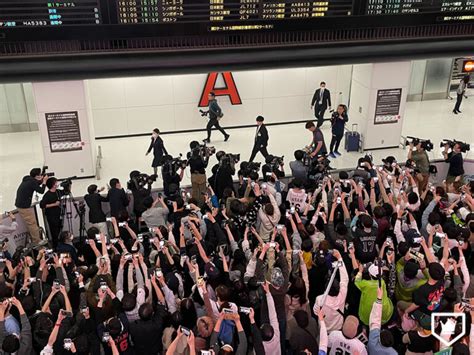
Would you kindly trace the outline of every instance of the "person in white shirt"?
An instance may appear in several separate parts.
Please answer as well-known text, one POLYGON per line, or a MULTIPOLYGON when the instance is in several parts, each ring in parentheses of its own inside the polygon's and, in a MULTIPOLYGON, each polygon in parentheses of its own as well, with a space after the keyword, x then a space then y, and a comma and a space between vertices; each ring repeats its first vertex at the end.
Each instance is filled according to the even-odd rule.
POLYGON ((355 316, 351 315, 345 319, 343 326, 342 331, 334 331, 329 334, 328 341, 328 348, 330 348, 329 355, 346 354, 352 354, 357 353, 361 355, 366 355, 368 354, 367 350, 365 346, 360 340, 356 338, 359 324, 359 320, 355 316))
MULTIPOLYGON (((339 282, 335 279, 322 306, 322 310, 326 317, 325 322, 328 333, 329 332, 342 329, 344 320, 343 314, 347 293, 349 279, 348 274, 340 253, 334 248, 333 256, 340 262, 339 270, 340 278, 339 282)), ((313 309, 316 316, 321 306, 323 295, 317 296, 313 309)))
POLYGON ((306 207, 307 194, 305 190, 303 189, 303 185, 302 181, 298 179, 294 179, 292 182, 292 186, 289 190, 287 194, 287 201, 289 202, 290 206, 290 207, 294 207, 297 211, 304 211, 306 207))

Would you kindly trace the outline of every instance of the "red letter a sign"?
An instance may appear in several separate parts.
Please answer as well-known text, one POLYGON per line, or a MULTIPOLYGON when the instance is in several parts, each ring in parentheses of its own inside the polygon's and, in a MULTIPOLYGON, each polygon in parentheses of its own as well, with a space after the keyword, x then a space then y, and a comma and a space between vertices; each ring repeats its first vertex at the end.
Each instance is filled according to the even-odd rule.
POLYGON ((242 104, 242 102, 239 94, 233 77, 231 72, 223 72, 222 74, 225 86, 224 88, 216 88, 215 86, 219 73, 217 72, 209 73, 204 87, 198 107, 207 107, 209 103, 208 96, 210 92, 214 92, 216 96, 229 96, 232 105, 238 105, 242 104))

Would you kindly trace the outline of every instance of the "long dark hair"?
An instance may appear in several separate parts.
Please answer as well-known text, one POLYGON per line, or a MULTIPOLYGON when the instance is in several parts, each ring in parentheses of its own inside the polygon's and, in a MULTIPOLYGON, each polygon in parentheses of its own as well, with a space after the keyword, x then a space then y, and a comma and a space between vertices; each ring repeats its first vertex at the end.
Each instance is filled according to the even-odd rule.
POLYGON ((291 285, 287 293, 291 297, 298 297, 300 305, 301 306, 302 306, 307 302, 306 291, 306 286, 304 280, 300 277, 296 277, 291 284, 291 285))

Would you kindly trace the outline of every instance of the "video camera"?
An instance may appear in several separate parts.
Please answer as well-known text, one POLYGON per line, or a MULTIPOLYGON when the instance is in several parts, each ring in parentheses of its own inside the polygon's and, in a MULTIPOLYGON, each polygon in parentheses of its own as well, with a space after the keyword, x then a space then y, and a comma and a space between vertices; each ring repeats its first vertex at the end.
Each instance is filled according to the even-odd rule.
POLYGON ((440 148, 442 148, 446 145, 447 145, 452 149, 457 144, 459 145, 462 153, 467 153, 465 152, 470 151, 470 145, 464 142, 459 141, 455 140, 443 139, 440 144, 440 148))
MULTIPOLYGON (((191 151, 191 154, 195 151, 198 150, 201 157, 206 156, 211 156, 215 154, 216 152, 216 148, 213 146, 207 146, 205 142, 204 144, 200 144, 195 146, 191 151)), ((190 155, 188 155, 188 160, 190 156, 190 155)))
POLYGON ((41 176, 45 177, 44 176, 52 177, 56 175, 55 174, 54 172, 45 172, 48 170, 48 166, 43 165, 45 166, 42 167, 41 176))
POLYGON ((164 170, 169 172, 170 173, 174 172, 175 173, 179 169, 184 169, 186 168, 188 164, 188 160, 184 159, 182 159, 182 154, 179 154, 179 156, 175 158, 171 158, 165 161, 163 165, 164 170))
POLYGON ((127 188, 132 191, 135 190, 140 190, 146 187, 146 185, 150 185, 157 180, 157 175, 149 175, 145 173, 142 173, 138 171, 132 171, 130 174, 130 179, 127 183, 127 188))
POLYGON ((242 176, 247 177, 253 174, 257 174, 257 176, 259 172, 261 167, 261 163, 259 162, 242 162, 240 166, 242 176))
POLYGON ((427 140, 410 136, 407 136, 406 146, 408 146, 412 143, 415 147, 416 146, 421 143, 421 147, 426 151, 431 151, 434 147, 433 143, 429 140, 427 140))
POLYGON ((72 180, 77 179, 77 176, 73 176, 62 180, 59 185, 59 189, 64 191, 65 196, 66 195, 70 193, 71 191, 72 180))
POLYGON ((223 155, 219 161, 220 166, 224 165, 228 165, 232 166, 236 164, 240 161, 240 154, 237 154, 227 153, 223 155))
POLYGON ((321 182, 324 177, 329 176, 329 172, 332 168, 330 166, 330 161, 327 157, 327 155, 323 155, 317 158, 311 162, 310 167, 308 173, 308 179, 315 182, 321 182))

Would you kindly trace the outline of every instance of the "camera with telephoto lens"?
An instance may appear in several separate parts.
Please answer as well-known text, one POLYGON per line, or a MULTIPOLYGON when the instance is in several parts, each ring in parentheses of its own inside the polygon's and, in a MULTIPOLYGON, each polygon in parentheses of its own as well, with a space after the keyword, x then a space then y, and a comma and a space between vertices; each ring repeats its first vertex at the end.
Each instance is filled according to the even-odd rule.
POLYGON ((199 144, 198 142, 192 142, 191 145, 191 151, 192 152, 188 153, 188 159, 192 156, 195 151, 198 151, 200 156, 203 158, 205 156, 211 156, 215 154, 217 149, 213 146, 209 146, 208 147, 206 143, 202 144, 199 144))
POLYGON ((164 158, 163 161, 163 174, 168 173, 169 175, 173 175, 177 173, 178 169, 184 169, 186 168, 188 164, 188 160, 184 159, 182 159, 182 154, 179 154, 179 156, 175 158, 174 158, 170 156, 164 158))
POLYGON ((222 166, 228 166, 232 167, 240 161, 240 154, 225 153, 220 159, 219 161, 219 165, 222 166))
POLYGON ((470 145, 464 142, 455 140, 443 139, 440 144, 440 148, 442 148, 446 145, 447 145, 452 149, 457 143, 460 147, 460 149, 462 153, 467 153, 465 152, 470 151, 470 145))
POLYGON ((434 144, 429 140, 427 140, 411 136, 407 136, 406 145, 406 146, 410 146, 408 145, 413 144, 413 146, 416 146, 421 143, 421 146, 424 150, 429 152, 430 151, 434 148, 434 144))
POLYGON ((240 174, 244 177, 249 177, 250 175, 254 175, 259 173, 261 167, 261 163, 259 162, 242 162, 240 166, 240 174))
POLYGON ((271 166, 272 164, 273 170, 278 169, 278 167, 284 164, 284 156, 278 157, 279 156, 274 156, 270 163, 271 166))
POLYGON ((148 185, 150 185, 157 180, 157 175, 153 174, 154 175, 149 175, 145 173, 141 173, 140 171, 135 170, 130 173, 130 179, 127 183, 127 188, 132 191, 145 189, 144 188, 148 185))
POLYGON ((48 166, 44 166, 42 167, 41 176, 45 177, 44 176, 52 177, 56 175, 55 174, 54 172, 47 172, 48 168, 48 166))

